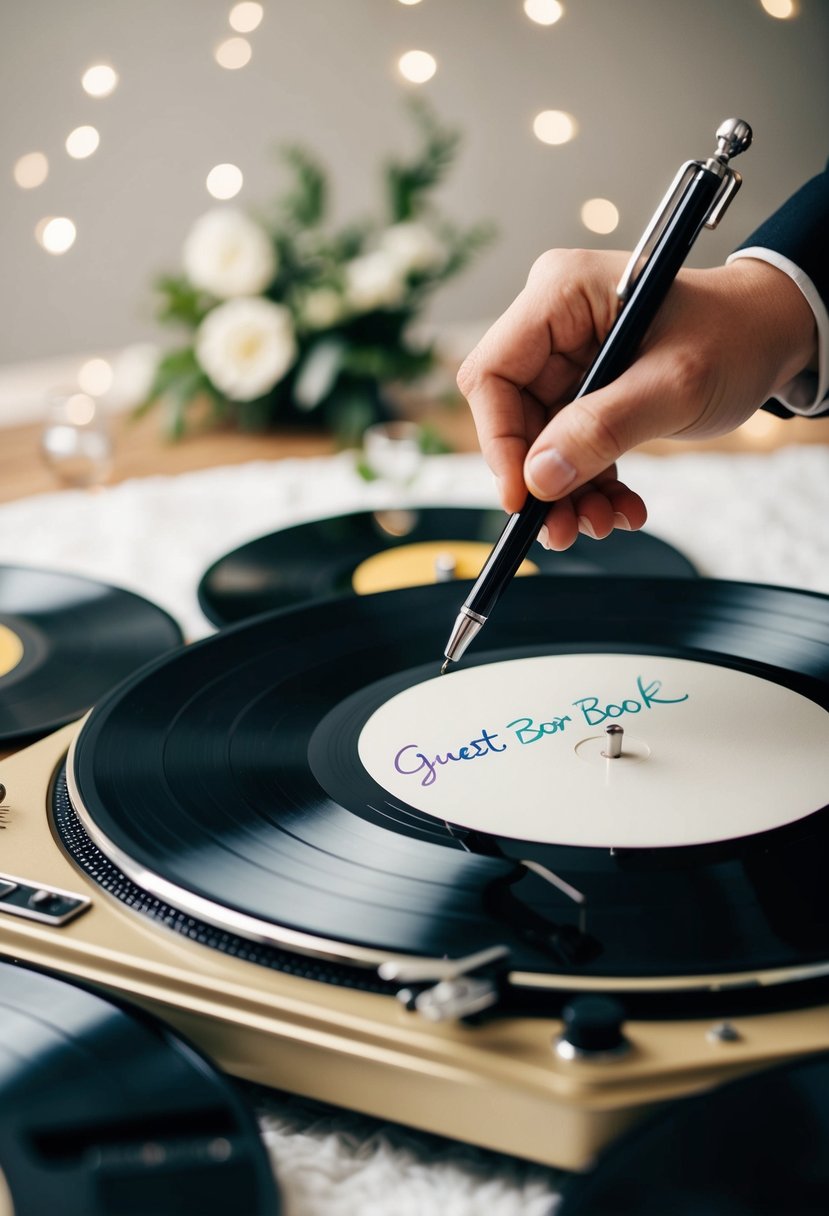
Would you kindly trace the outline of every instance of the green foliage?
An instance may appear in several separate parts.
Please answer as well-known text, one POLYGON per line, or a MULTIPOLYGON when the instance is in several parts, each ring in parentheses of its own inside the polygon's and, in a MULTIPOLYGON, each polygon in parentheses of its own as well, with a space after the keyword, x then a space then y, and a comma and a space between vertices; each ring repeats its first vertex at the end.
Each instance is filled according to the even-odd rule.
POLYGON ((277 229, 284 227, 291 231, 319 226, 325 217, 328 198, 328 181, 326 171, 308 150, 296 145, 289 145, 282 149, 282 158, 293 175, 293 184, 282 196, 277 205, 277 229))
MULTIPOLYGON (((311 150, 292 144, 280 150, 287 183, 273 204, 255 220, 273 245, 275 270, 261 297, 288 311, 295 335, 296 355, 285 376, 253 401, 230 399, 221 389, 222 377, 211 367, 216 384, 197 360, 195 333, 209 313, 233 304, 197 288, 185 275, 164 275, 157 280, 159 319, 188 331, 191 341, 162 358, 149 397, 138 413, 160 401, 168 435, 176 438, 185 432, 191 405, 198 399, 207 403, 214 420, 233 422, 245 430, 313 422, 332 429, 343 443, 358 441, 365 427, 385 416, 383 385, 416 380, 435 367, 435 348, 411 337, 411 327, 436 289, 466 268, 493 240, 494 230, 487 222, 461 228, 440 215, 429 198, 454 163, 460 144, 460 132, 443 124, 428 104, 417 98, 408 105, 417 141, 412 156, 392 158, 384 167, 384 214, 382 219, 354 220, 333 230, 328 224, 330 186, 326 170, 311 150), (397 275, 395 288, 384 296, 381 282, 375 297, 357 294, 352 283, 358 265, 364 271, 374 258, 374 273, 397 275)), ((423 441, 431 452, 441 450, 439 437, 425 431, 423 441)))
POLYGON ((419 152, 409 161, 390 160, 386 167, 386 181, 389 212, 392 222, 408 221, 418 216, 426 207, 426 195, 442 181, 454 161, 460 140, 460 132, 442 125, 432 110, 422 99, 414 98, 409 107, 420 138, 419 152))

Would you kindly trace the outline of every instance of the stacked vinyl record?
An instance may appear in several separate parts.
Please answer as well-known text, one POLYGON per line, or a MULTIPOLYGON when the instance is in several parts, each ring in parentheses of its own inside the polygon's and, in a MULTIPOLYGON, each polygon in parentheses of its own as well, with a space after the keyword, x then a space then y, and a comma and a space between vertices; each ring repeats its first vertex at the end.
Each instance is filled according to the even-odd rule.
POLYGON ((68 574, 19 566, 0 566, 0 745, 41 734, 78 718, 125 676, 183 641, 180 629, 168 614, 142 597, 96 581, 68 574))

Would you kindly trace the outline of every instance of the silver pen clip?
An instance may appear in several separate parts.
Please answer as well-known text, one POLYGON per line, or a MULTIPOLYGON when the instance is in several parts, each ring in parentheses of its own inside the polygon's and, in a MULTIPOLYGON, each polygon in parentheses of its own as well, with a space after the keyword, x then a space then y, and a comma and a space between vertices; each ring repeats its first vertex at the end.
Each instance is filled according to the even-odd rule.
POLYGON ((729 160, 747 149, 751 145, 752 135, 750 126, 741 119, 728 119, 717 129, 718 148, 716 154, 704 162, 691 160, 682 165, 630 257, 616 290, 621 305, 627 301, 638 275, 647 263, 667 224, 699 171, 704 170, 715 173, 721 178, 721 183, 704 223, 705 228, 715 229, 742 184, 741 175, 730 167, 729 160))

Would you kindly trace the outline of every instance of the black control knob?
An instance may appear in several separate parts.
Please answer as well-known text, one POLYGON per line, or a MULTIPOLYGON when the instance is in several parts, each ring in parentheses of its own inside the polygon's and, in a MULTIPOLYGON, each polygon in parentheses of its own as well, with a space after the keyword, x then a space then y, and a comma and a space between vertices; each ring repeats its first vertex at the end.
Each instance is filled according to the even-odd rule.
POLYGON ((613 998, 599 995, 589 995, 575 998, 564 1009, 562 1015, 564 1026, 563 1032, 556 1044, 557 1054, 566 1059, 583 1057, 620 1056, 629 1050, 630 1045, 623 1033, 625 1011, 620 1002, 613 998))

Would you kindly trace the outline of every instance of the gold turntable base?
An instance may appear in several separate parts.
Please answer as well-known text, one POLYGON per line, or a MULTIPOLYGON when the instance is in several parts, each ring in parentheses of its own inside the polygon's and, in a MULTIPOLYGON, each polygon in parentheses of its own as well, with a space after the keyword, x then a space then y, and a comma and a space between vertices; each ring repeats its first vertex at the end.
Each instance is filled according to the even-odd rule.
MULTIPOLYGON (((235 958, 186 939, 134 913, 86 876, 67 856, 53 831, 47 808, 52 778, 79 727, 70 725, 0 764, 7 805, 0 827, 0 953, 91 984, 146 1007, 188 1037, 232 1075, 569 1170, 584 1168, 616 1134, 666 1101, 703 1090, 734 1076, 829 1047, 829 1007, 735 1017, 724 1029, 708 1019, 628 1022, 623 1029, 630 1050, 593 1059, 569 1058, 556 1049, 563 1023, 553 1018, 498 1016, 478 1024, 427 1021, 391 997, 296 977, 235 958), (8 886, 16 883, 19 896, 31 887, 31 905, 48 911, 49 894, 56 891, 88 902, 73 906, 74 916, 33 919, 20 902, 13 911, 8 886)), ((745 984, 746 976, 718 977, 720 985, 745 984)))

